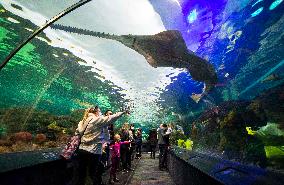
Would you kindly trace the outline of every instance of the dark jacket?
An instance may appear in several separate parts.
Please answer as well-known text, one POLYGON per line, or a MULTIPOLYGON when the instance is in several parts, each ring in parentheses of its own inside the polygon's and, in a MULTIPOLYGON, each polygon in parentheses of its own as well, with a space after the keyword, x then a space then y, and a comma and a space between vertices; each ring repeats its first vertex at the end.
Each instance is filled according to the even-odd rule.
MULTIPOLYGON (((129 141, 129 134, 128 130, 123 130, 121 134, 121 141, 124 142, 125 141, 129 141)), ((123 146, 122 144, 120 148, 123 150, 126 149, 131 145, 129 144, 123 144, 123 146)))
POLYGON ((149 134, 148 141, 151 146, 156 146, 158 142, 157 135, 156 131, 151 131, 149 134))
POLYGON ((142 145, 142 133, 137 132, 137 135, 135 141, 136 145, 142 145))

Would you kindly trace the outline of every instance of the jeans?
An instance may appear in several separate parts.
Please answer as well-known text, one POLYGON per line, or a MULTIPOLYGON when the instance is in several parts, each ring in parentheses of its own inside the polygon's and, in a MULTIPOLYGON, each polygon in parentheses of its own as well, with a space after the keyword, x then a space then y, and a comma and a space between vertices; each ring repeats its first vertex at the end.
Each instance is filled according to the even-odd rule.
POLYGON ((119 166, 120 158, 118 157, 112 157, 111 160, 112 164, 111 165, 110 175, 110 179, 116 179, 116 173, 119 166))
POLYGON ((153 157, 155 159, 156 145, 150 145, 151 159, 153 157))
POLYGON ((131 168, 131 156, 130 151, 128 147, 121 147, 120 150, 120 156, 122 164, 122 169, 126 170, 127 168, 131 168))
POLYGON ((94 154, 83 150, 79 150, 78 152, 79 164, 79 180, 78 185, 85 185, 86 178, 87 174, 87 170, 88 168, 88 172, 93 183, 93 185, 101 185, 102 183, 102 174, 104 169, 102 169, 102 165, 100 165, 100 163, 101 155, 97 154, 94 154))
POLYGON ((137 144, 136 147, 136 156, 142 157, 141 156, 141 151, 142 145, 141 144, 137 144))
POLYGON ((159 168, 166 168, 167 166, 167 146, 164 144, 159 144, 159 152, 160 150, 159 157, 159 168))

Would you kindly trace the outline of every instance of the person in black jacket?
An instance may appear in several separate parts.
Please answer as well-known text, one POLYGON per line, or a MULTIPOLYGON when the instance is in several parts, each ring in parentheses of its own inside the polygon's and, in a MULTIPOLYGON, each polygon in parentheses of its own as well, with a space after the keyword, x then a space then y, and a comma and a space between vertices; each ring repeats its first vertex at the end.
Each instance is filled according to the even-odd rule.
POLYGON ((157 137, 157 133, 155 129, 151 130, 150 130, 149 134, 148 141, 150 148, 151 155, 149 156, 154 159, 155 159, 155 154, 158 141, 157 137))
POLYGON ((140 158, 141 156, 142 141, 142 129, 140 128, 137 130, 135 143, 136 145, 136 158, 140 158))
MULTIPOLYGON (((127 171, 132 170, 131 167, 131 159, 130 144, 125 144, 120 147, 120 153, 121 157, 122 165, 123 172, 129 172, 127 171)), ((121 131, 121 140, 122 142, 131 140, 130 139, 129 136, 129 124, 127 123, 125 123, 122 128, 121 131)))
POLYGON ((158 139, 158 143, 160 152, 159 157, 159 169, 161 170, 165 170, 163 169, 167 168, 167 158, 169 143, 169 132, 167 133, 168 128, 167 125, 168 124, 162 124, 161 123, 160 128, 157 129, 158 139))

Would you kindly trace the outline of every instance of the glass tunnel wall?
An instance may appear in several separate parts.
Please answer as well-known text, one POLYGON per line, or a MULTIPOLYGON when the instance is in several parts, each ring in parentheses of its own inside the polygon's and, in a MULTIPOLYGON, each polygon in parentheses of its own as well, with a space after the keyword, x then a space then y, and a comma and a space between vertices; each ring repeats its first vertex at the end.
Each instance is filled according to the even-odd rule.
MULTIPOLYGON (((19 51, 0 72, 0 152, 12 152, 60 146, 66 142, 66 138, 74 132, 85 108, 98 104, 103 111, 110 109, 115 112, 129 106, 131 115, 117 123, 117 129, 124 122, 134 123, 136 127, 142 127, 145 140, 149 129, 156 128, 162 123, 173 123, 178 130, 172 137, 172 144, 176 145, 178 139, 189 139, 193 141, 192 150, 266 168, 283 170, 284 158, 283 146, 284 102, 284 59, 283 44, 284 4, 282 0, 218 0, 214 1, 196 0, 166 0, 162 1, 148 0, 133 1, 129 0, 96 0, 88 3, 60 19, 34 38, 19 51), (218 83, 208 92, 204 90, 204 83, 193 80, 189 72, 184 68, 159 67, 155 68, 150 65, 143 56, 125 45, 111 39, 101 38, 103 34, 115 35, 153 35, 166 30, 180 30, 187 48, 213 65, 218 76, 218 83)), ((43 1, 5 0, 0 2, 0 61, 2 62, 9 53, 38 27, 44 24, 48 20, 77 1, 63 1, 55 0, 43 1)))

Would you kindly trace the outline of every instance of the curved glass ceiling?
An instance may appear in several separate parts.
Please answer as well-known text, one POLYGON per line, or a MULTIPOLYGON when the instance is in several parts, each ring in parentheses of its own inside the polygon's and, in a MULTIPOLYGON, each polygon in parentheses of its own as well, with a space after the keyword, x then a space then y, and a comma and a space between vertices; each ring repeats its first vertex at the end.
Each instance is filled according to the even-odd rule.
MULTIPOLYGON (((146 130, 162 123, 174 122, 183 126, 188 136, 195 139, 199 148, 218 153, 232 148, 226 146, 238 142, 228 139, 246 132, 245 127, 252 127, 256 130, 275 124, 283 136, 283 96, 284 68, 283 36, 284 30, 283 0, 217 0, 213 1, 197 0, 93 0, 66 15, 44 30, 21 49, 0 72, 1 102, 0 131, 6 129, 7 135, 24 130, 35 132, 42 132, 51 120, 40 124, 34 117, 35 113, 51 116, 54 122, 60 116, 70 116, 87 107, 97 104, 101 106, 103 110, 110 109, 117 111, 124 107, 130 107, 132 115, 119 123, 127 121, 142 127, 146 130), (235 129, 237 133, 227 133, 225 121, 234 116, 236 110, 245 110, 241 126, 235 129), (18 128, 12 127, 11 111, 24 111, 18 128), (205 144, 210 137, 217 138, 210 144, 205 144), (35 131, 31 128, 42 125, 42 130, 35 131), (210 121, 215 114, 221 117, 214 118, 213 125, 210 121), (221 147, 220 152, 213 149, 221 147), (163 42, 168 44, 158 45, 163 42)), ((78 2, 74 0, 65 1, 59 0, 1 0, 0 5, 0 58, 2 62, 17 45, 34 31, 63 10, 78 2)), ((77 124, 80 115, 71 124, 77 124)), ((243 142, 247 136, 239 139, 243 142)))

